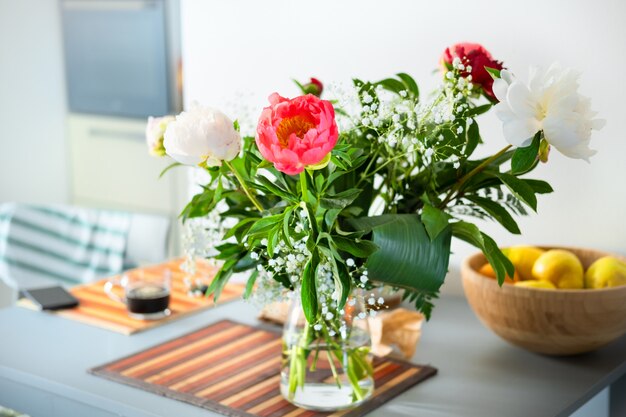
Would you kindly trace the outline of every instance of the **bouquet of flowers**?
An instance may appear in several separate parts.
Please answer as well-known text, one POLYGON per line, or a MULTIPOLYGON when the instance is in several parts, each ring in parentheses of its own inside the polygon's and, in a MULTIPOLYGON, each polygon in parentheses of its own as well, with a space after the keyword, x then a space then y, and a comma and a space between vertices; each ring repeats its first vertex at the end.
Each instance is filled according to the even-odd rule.
POLYGON ((175 117, 149 120, 147 135, 153 153, 170 156, 180 164, 197 166, 208 173, 210 179, 182 211, 182 220, 207 215, 223 204, 220 217, 233 219, 213 257, 222 263, 207 292, 217 297, 233 273, 250 270, 246 298, 256 289, 295 292, 294 303, 304 317, 292 320, 291 337, 285 339, 283 394, 297 404, 312 407, 297 396, 307 386, 307 374, 316 372, 320 356, 329 364, 331 383, 348 390, 351 405, 357 404, 371 393, 371 366, 364 343, 345 344, 364 328, 355 322, 375 313, 384 302, 371 291, 382 284, 398 290, 428 317, 447 272, 452 237, 463 240, 482 250, 501 284, 515 269, 493 239, 471 222, 471 218, 492 219, 512 233, 521 233, 513 217, 537 209, 537 194, 553 192, 548 182, 524 176, 541 162, 546 163, 551 147, 568 157, 588 160, 595 152, 589 148, 590 132, 603 124, 590 109, 590 100, 578 94, 578 73, 558 66, 532 72, 528 84, 518 79, 479 44, 458 44, 446 49, 441 59, 442 81, 438 89, 424 98, 413 78, 404 73, 375 82, 353 79, 354 90, 350 97, 322 100, 323 84, 315 79, 299 86, 304 94, 290 99, 274 93, 261 113, 255 134, 241 136, 239 124, 218 110, 197 105, 175 117), (483 140, 476 117, 493 109, 502 123, 506 146, 487 158, 474 159, 474 153, 483 140))

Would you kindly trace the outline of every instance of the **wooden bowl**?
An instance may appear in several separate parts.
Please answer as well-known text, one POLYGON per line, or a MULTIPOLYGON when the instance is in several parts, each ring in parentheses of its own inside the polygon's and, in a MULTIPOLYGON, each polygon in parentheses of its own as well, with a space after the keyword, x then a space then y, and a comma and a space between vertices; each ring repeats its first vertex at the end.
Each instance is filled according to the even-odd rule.
MULTIPOLYGON (((517 287, 506 283, 501 288, 495 279, 484 276, 476 272, 487 262, 482 252, 464 259, 461 271, 464 290, 471 307, 482 323, 508 342, 534 352, 550 355, 572 355, 592 351, 606 345, 626 333, 626 286, 601 289, 557 290, 517 287)), ((586 270, 593 261, 610 253, 586 249, 565 248, 578 256, 586 270)))

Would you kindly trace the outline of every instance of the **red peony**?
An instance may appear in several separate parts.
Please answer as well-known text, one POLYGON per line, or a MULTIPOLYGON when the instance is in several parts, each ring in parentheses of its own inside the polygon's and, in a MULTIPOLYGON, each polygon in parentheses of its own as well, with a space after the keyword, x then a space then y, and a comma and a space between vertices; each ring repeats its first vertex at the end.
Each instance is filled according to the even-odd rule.
POLYGON ((471 67, 471 71, 462 71, 461 75, 465 77, 472 75, 472 83, 481 87, 484 93, 489 99, 497 101, 492 89, 493 83, 493 79, 484 67, 488 67, 500 70, 504 68, 502 62, 493 59, 491 55, 482 45, 473 43, 459 43, 447 48, 440 59, 445 69, 451 69, 454 58, 458 57, 463 65, 471 67))

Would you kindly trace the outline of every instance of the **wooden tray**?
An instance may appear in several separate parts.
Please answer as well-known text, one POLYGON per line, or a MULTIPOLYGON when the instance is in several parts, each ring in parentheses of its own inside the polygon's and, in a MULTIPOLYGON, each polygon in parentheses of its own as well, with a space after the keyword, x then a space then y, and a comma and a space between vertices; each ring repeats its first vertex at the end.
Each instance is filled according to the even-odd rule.
MULTIPOLYGON (((111 300, 104 291, 105 279, 88 284, 73 287, 70 291, 80 302, 79 307, 49 313, 127 335, 153 328, 238 298, 242 295, 245 288, 244 284, 226 284, 216 304, 212 297, 194 297, 187 295, 187 288, 183 280, 188 274, 180 269, 181 259, 175 259, 165 263, 142 268, 143 273, 150 274, 161 274, 165 270, 170 269, 172 283, 170 302, 171 315, 159 320, 139 320, 129 317, 126 307, 121 303, 111 300)), ((217 269, 200 260, 197 266, 197 272, 193 279, 199 278, 210 282, 217 269)), ((18 302, 18 305, 28 308, 36 308, 29 300, 23 299, 18 302)), ((120 296, 121 292, 116 290, 120 296)))
MULTIPOLYGON (((296 417, 328 416, 330 413, 321 413, 299 409, 283 399, 279 391, 281 351, 281 336, 275 331, 251 326, 227 320, 223 320, 178 338, 124 358, 89 370, 93 374, 233 417, 267 416, 278 417, 286 416, 296 417)), ((339 412, 330 415, 354 417, 362 416, 411 387, 437 373, 435 368, 389 358, 376 358, 374 362, 376 387, 373 397, 356 409, 339 412)))

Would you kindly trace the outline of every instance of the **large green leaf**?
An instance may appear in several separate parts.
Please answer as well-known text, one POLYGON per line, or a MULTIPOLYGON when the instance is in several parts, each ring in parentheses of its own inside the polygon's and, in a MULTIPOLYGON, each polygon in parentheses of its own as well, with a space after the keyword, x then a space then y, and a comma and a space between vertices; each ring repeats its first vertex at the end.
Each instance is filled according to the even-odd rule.
POLYGON ((419 217, 413 214, 389 214, 380 216, 366 217, 349 221, 355 229, 362 231, 373 231, 373 242, 380 248, 370 256, 366 265, 368 269, 370 279, 391 285, 419 291, 436 292, 443 283, 448 267, 450 252, 451 231, 450 227, 446 227, 436 238, 431 241, 419 217))

